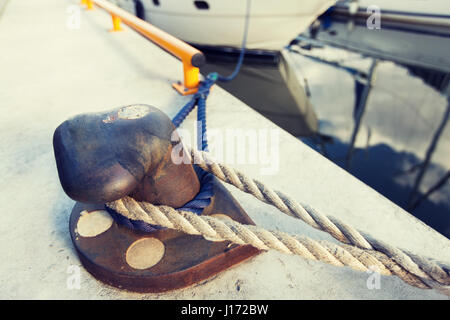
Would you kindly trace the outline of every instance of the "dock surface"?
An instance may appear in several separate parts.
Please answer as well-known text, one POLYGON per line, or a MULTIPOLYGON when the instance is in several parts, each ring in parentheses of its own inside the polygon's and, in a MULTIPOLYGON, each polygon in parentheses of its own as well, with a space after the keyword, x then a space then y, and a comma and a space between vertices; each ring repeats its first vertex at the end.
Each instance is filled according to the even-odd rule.
MULTIPOLYGON (((69 21, 78 7, 78 0, 44 0, 38 1, 16 0, 2 1, 0 6, 0 103, 2 114, 0 118, 0 257, 0 298, 5 299, 445 299, 449 298, 433 290, 423 290, 409 286, 394 276, 381 276, 379 289, 369 289, 367 285, 369 274, 271 251, 263 253, 201 283, 184 289, 158 294, 139 294, 122 291, 99 282, 82 268, 70 239, 68 223, 74 201, 67 197, 59 183, 53 152, 52 137, 55 128, 67 118, 80 113, 100 111, 126 105, 141 103, 157 106, 171 117, 191 98, 179 96, 171 87, 171 83, 182 78, 180 62, 127 27, 123 32, 110 33, 111 17, 100 9, 89 11, 81 10, 79 29, 69 21), (80 267, 80 289, 68 288, 67 283, 72 265, 80 267)), ((251 109, 233 96, 216 86, 208 98, 207 107, 208 127, 218 129, 277 130, 279 139, 279 165, 276 174, 263 174, 262 166, 238 164, 232 166, 304 203, 308 204, 326 214, 337 217, 358 229, 390 244, 418 254, 446 262, 450 262, 450 241, 251 109)), ((231 187, 227 186, 257 224, 263 227, 335 242, 328 234, 318 231, 231 187)), ((195 112, 183 123, 183 128, 194 131, 195 112)))

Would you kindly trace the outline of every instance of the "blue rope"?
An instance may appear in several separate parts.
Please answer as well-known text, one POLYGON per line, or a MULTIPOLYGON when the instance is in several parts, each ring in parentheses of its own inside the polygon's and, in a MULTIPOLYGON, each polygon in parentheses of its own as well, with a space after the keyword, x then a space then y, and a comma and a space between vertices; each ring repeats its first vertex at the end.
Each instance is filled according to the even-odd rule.
POLYGON ((201 124, 201 130, 197 130, 202 134, 198 134, 197 141, 197 147, 199 150, 208 151, 208 143, 206 133, 207 135, 206 124, 206 98, 204 97, 200 97, 197 103, 198 107, 197 114, 197 123, 201 124))
POLYGON ((187 203, 182 207, 178 208, 179 210, 188 211, 195 213, 199 216, 203 211, 203 209, 207 207, 211 203, 211 199, 214 194, 213 189, 213 175, 209 173, 194 165, 194 169, 196 172, 199 178, 201 186, 199 191, 197 195, 193 199, 187 203))
POLYGON ((172 120, 173 124, 178 128, 179 126, 183 121, 189 114, 194 108, 196 104, 196 99, 191 99, 178 113, 172 120))

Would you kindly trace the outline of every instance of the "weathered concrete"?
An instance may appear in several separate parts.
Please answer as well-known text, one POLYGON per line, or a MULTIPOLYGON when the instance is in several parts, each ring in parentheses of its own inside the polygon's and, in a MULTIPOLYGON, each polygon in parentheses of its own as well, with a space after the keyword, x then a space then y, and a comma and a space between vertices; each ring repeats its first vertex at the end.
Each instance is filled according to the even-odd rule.
MULTIPOLYGON (((381 277, 381 289, 368 290, 366 283, 368 274, 272 252, 262 254, 196 286, 163 294, 141 294, 129 293, 102 285, 81 268, 81 289, 67 289, 68 267, 80 265, 69 237, 68 218, 74 202, 66 196, 59 184, 52 148, 52 134, 57 125, 70 116, 83 112, 96 111, 134 103, 145 103, 157 106, 172 116, 188 98, 180 96, 170 87, 170 83, 181 78, 181 66, 179 62, 127 28, 125 32, 113 34, 106 32, 111 26, 110 16, 98 10, 81 13, 81 29, 72 31, 65 26, 68 18, 67 8, 79 1, 44 0, 40 1, 11 0, 0 20, 0 103, 2 114, 0 118, 0 214, 0 259, 0 298, 121 299, 235 299, 416 299, 447 298, 434 291, 412 288, 395 277, 381 277)), ((443 261, 450 261, 450 241, 425 225, 285 132, 279 131, 279 172, 275 175, 262 175, 258 165, 234 165, 249 174, 324 212, 338 217, 359 229, 399 247, 443 261)), ((274 125, 216 86, 208 101, 208 126, 214 129, 277 129, 274 125)), ((282 214, 245 194, 230 189, 241 202, 256 223, 264 227, 331 240, 330 236, 282 214)), ((183 127, 192 129, 195 115, 191 115, 183 127)))

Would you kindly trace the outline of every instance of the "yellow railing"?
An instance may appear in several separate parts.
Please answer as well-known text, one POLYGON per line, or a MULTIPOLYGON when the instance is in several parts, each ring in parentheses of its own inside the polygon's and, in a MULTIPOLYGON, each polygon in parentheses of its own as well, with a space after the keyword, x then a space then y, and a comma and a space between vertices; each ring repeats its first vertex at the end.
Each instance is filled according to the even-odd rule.
POLYGON ((197 92, 199 84, 199 67, 204 63, 205 59, 203 53, 188 44, 140 19, 106 0, 81 0, 81 4, 86 5, 86 10, 92 10, 95 5, 105 10, 111 14, 113 25, 112 31, 118 31, 122 30, 120 26, 122 21, 129 26, 162 48, 175 56, 183 62, 183 73, 184 74, 183 83, 178 82, 171 85, 181 94, 186 95, 197 92))

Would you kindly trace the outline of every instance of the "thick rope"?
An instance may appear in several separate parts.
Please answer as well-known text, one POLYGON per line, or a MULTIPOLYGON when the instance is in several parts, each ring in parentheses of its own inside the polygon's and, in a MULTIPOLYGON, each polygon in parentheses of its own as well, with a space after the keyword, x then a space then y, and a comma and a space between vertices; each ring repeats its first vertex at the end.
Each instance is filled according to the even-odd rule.
POLYGON ((395 275, 410 285, 424 289, 435 288, 450 296, 450 290, 437 284, 433 281, 419 277, 409 272, 394 260, 383 253, 368 249, 361 249, 354 246, 338 244, 326 241, 316 241, 307 237, 294 236, 278 231, 269 231, 259 227, 250 225, 244 225, 232 220, 223 220, 207 216, 201 216, 185 211, 178 210, 165 206, 155 206, 149 203, 137 201, 130 197, 125 197, 105 205, 132 220, 137 220, 156 225, 178 230, 191 235, 200 235, 211 241, 222 241, 226 240, 236 244, 243 245, 247 244, 262 250, 272 249, 288 254, 295 254, 308 259, 320 261, 336 266, 346 266, 359 271, 376 270, 384 275, 395 275))
POLYGON ((450 285, 450 267, 410 253, 404 250, 398 249, 357 230, 334 217, 324 215, 311 207, 306 205, 302 205, 295 200, 285 195, 279 191, 273 190, 264 184, 245 175, 226 165, 215 162, 207 153, 198 151, 191 149, 191 156, 195 163, 203 169, 211 173, 223 181, 230 184, 247 193, 251 194, 260 200, 274 206, 287 215, 300 219, 309 225, 317 229, 327 232, 342 243, 350 244, 362 249, 369 250, 375 250, 383 253, 397 262, 404 269, 410 273, 424 280, 430 281, 434 281, 442 285, 450 285))

